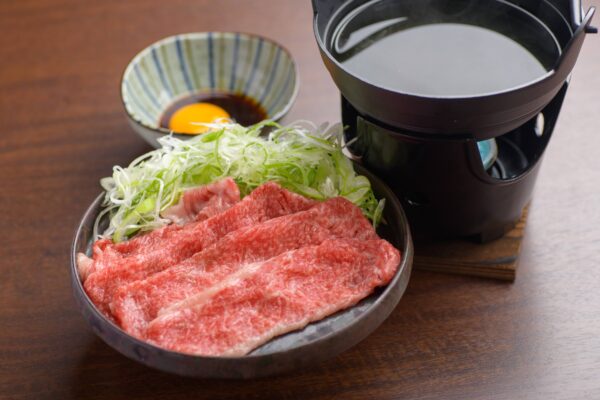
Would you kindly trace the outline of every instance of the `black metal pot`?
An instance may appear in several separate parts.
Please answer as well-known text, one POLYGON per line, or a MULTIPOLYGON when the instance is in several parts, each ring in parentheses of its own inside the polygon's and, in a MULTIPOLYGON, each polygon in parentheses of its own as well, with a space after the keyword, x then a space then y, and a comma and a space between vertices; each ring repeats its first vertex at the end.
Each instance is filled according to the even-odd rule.
MULTIPOLYGON (((437 135, 466 135, 481 140, 503 134, 522 125, 535 116, 554 98, 565 82, 575 63, 586 33, 594 31, 590 24, 595 10, 593 6, 581 20, 581 1, 507 0, 379 0, 367 2, 359 0, 313 0, 315 36, 325 65, 342 94, 356 109, 386 124, 409 131, 437 135), (393 91, 370 83, 363 77, 356 76, 344 69, 332 54, 334 31, 343 19, 359 7, 366 10, 354 17, 358 23, 367 23, 378 16, 372 13, 396 12, 423 25, 434 19, 443 19, 448 12, 455 13, 455 7, 472 8, 474 3, 483 11, 482 16, 493 13, 494 19, 487 22, 503 34, 510 35, 510 31, 502 32, 516 19, 522 19, 528 30, 528 40, 519 40, 524 47, 559 45, 560 51, 555 58, 544 61, 555 66, 540 79, 523 86, 480 96, 460 97, 429 97, 393 91), (372 3, 374 7, 364 7, 372 3)), ((548 50, 547 58, 552 58, 552 50, 548 50)))

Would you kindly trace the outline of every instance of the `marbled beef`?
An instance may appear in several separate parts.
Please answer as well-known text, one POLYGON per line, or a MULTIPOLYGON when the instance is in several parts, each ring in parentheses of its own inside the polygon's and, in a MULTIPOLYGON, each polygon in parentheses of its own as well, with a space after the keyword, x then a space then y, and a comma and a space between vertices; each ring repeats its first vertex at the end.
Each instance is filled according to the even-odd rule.
POLYGON ((240 191, 234 180, 228 177, 213 183, 189 190, 184 193, 178 204, 165 210, 166 216, 177 221, 179 225, 174 224, 165 226, 147 233, 142 233, 127 241, 119 243, 114 243, 110 240, 104 239, 96 241, 93 246, 92 260, 80 252, 77 256, 78 271, 83 282, 88 276, 107 267, 124 262, 123 258, 133 256, 141 252, 147 252, 162 245, 163 241, 182 229, 181 223, 191 221, 201 221, 224 211, 240 200, 240 191))
POLYGON ((252 264, 231 275, 227 279, 197 295, 187 299, 175 310, 166 310, 149 324, 146 334, 148 341, 164 348, 190 354, 210 356, 239 356, 247 353, 276 336, 302 328, 306 325, 353 305, 370 294, 375 287, 387 284, 395 274, 400 260, 400 253, 385 240, 333 239, 316 246, 309 246, 287 252, 269 260, 252 264))
POLYGON ((269 181, 256 189, 241 201, 225 211, 203 221, 184 225, 169 234, 164 236, 157 246, 149 246, 148 251, 141 248, 137 249, 134 255, 114 260, 115 262, 91 274, 84 283, 84 287, 89 297, 104 314, 111 317, 109 305, 116 290, 123 285, 146 278, 178 263, 213 244, 229 233, 241 228, 254 225, 276 217, 305 210, 313 206, 316 202, 288 191, 269 181))
POLYGON ((216 243, 179 264, 145 279, 120 287, 110 305, 113 314, 123 329, 134 336, 142 337, 146 326, 164 308, 198 293, 215 284, 249 264, 269 259, 287 251, 310 245, 315 245, 332 238, 354 238, 366 240, 378 238, 375 231, 358 207, 342 197, 338 197, 323 202, 305 211, 272 219, 261 224, 251 226, 232 232, 216 243))

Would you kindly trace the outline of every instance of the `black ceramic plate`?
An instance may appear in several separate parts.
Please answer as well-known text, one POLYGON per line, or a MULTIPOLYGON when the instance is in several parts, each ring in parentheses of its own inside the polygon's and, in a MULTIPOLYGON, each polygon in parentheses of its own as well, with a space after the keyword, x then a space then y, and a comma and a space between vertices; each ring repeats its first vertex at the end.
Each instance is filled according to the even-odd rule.
POLYGON ((277 374, 306 366, 332 357, 353 346, 370 334, 387 318, 399 301, 406 288, 412 267, 413 249, 407 220, 398 200, 388 187, 370 173, 359 167, 357 172, 368 177, 378 198, 386 198, 384 214, 385 222, 377 232, 401 251, 402 259, 397 272, 390 284, 378 290, 355 306, 337 313, 323 320, 310 324, 302 330, 293 332, 273 339, 248 355, 240 357, 207 357, 184 354, 165 350, 139 340, 129 335, 103 316, 95 307, 85 292, 78 274, 75 261, 77 252, 91 252, 93 222, 101 209, 102 195, 98 196, 85 213, 75 235, 72 247, 70 272, 73 290, 78 307, 96 335, 122 354, 145 365, 179 375, 207 378, 249 378, 277 374))

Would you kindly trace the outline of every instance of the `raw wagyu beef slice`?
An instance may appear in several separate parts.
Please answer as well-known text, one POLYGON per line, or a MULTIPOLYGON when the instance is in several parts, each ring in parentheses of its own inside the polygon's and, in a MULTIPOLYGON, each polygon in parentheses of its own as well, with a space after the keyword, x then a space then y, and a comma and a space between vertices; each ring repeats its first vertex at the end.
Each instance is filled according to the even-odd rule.
POLYGON ((127 257, 99 271, 92 273, 84 283, 84 287, 88 295, 94 303, 106 315, 110 315, 109 305, 115 292, 120 286, 146 278, 178 263, 213 244, 229 233, 241 228, 254 225, 276 217, 305 210, 317 203, 313 200, 307 199, 284 189, 271 181, 260 186, 242 200, 230 208, 219 214, 200 222, 183 225, 180 229, 162 240, 160 246, 152 247, 146 252, 139 251, 135 256, 127 257))
POLYGON ((400 254, 393 246, 384 240, 332 239, 315 246, 309 246, 283 253, 272 259, 251 265, 231 275, 220 283, 184 301, 187 305, 172 312, 166 312, 150 323, 147 330, 147 340, 163 348, 190 354, 210 356, 239 356, 247 353, 276 336, 302 328, 312 321, 316 321, 355 304, 367 296, 377 287, 388 284, 396 272, 400 259, 400 254))
POLYGON ((227 178, 217 182, 220 184, 214 184, 202 186, 184 191, 178 203, 168 208, 161 213, 161 217, 171 220, 173 222, 181 225, 191 221, 201 221, 218 214, 240 201, 240 192, 238 187, 232 178, 227 178))
POLYGON ((283 252, 296 249, 308 245, 315 245, 332 238, 354 238, 366 240, 378 238, 375 231, 358 207, 342 197, 337 197, 316 205, 308 210, 272 219, 257 225, 246 227, 230 233, 218 242, 173 267, 145 279, 120 287, 111 304, 112 313, 126 331, 141 338, 147 323, 154 319, 160 310, 200 292, 250 264, 276 256, 283 252))
MULTIPOLYGON (((120 243, 114 243, 110 240, 104 239, 94 242, 92 260, 80 252, 77 256, 77 261, 80 278, 84 281, 93 273, 120 262, 122 258, 134 256, 142 252, 147 252, 151 249, 161 246, 162 241, 167 239, 182 228, 177 225, 169 225, 149 232, 139 234, 130 240, 120 243)), ((190 190, 183 195, 179 204, 183 203, 188 216, 180 215, 180 221, 194 219, 201 220, 224 211, 240 200, 240 193, 236 183, 230 178, 226 178, 219 181, 190 190)), ((168 214, 176 214, 176 205, 164 211, 173 210, 168 214)))

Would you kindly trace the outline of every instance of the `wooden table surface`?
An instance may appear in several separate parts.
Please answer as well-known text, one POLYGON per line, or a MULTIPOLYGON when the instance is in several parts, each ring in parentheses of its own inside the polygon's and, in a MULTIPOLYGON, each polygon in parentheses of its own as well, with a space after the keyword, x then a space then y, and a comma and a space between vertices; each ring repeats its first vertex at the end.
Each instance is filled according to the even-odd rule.
POLYGON ((304 118, 316 121, 339 121, 339 96, 321 61, 314 41, 309 0, 133 1, 20 0, 0 2, 0 272, 0 399, 169 399, 184 398, 231 399, 236 398, 319 399, 600 399, 600 116, 600 37, 589 35, 578 62, 556 131, 545 157, 531 209, 516 282, 512 283, 415 271, 404 298, 388 320, 366 340, 335 359, 286 376, 250 381, 214 381, 186 379, 151 370, 122 356, 95 337, 75 308, 68 279, 69 248, 76 225, 86 207, 99 192, 98 179, 111 173, 113 164, 123 165, 150 148, 128 128, 119 97, 119 81, 125 66, 138 50, 163 37, 188 31, 233 30, 252 32, 274 38, 288 47, 298 61, 302 88, 287 121, 304 118))

